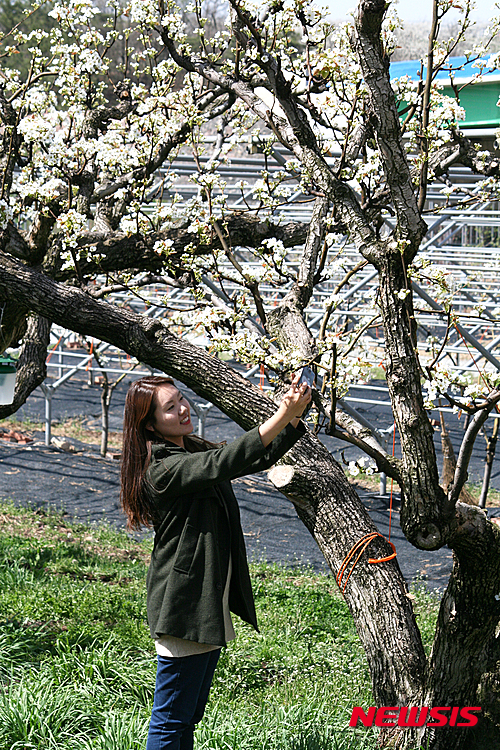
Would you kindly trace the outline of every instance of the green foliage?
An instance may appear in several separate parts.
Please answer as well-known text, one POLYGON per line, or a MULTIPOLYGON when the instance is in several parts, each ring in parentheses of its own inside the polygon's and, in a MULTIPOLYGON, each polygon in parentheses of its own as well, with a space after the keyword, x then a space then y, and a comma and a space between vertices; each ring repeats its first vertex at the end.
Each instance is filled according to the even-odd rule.
MULTIPOLYGON (((133 750, 144 747, 154 689, 155 669, 154 651, 145 620, 145 578, 151 540, 141 543, 108 527, 69 525, 57 514, 48 515, 3 506, 0 514, 0 643, 0 750, 133 750)), ((197 750, 374 750, 377 739, 371 730, 360 732, 347 728, 351 707, 372 703, 366 663, 350 614, 331 577, 314 575, 310 570, 255 564, 252 570, 261 634, 238 622, 238 638, 222 653, 205 719, 197 731, 197 750)), ((416 591, 422 630, 431 634, 436 604, 416 591)))

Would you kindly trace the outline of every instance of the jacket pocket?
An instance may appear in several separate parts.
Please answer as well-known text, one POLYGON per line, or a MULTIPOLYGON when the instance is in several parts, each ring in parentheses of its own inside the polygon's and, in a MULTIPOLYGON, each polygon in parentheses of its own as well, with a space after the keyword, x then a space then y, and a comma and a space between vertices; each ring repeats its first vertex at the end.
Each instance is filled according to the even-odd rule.
POLYGON ((194 557, 198 541, 198 530, 192 525, 187 523, 182 531, 174 562, 174 571, 181 573, 188 574, 194 557))

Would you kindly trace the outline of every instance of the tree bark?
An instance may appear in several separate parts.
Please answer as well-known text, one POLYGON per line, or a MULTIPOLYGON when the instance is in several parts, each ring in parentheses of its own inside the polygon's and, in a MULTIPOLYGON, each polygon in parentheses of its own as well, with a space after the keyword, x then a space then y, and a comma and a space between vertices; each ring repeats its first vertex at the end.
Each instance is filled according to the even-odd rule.
POLYGON ((448 525, 453 509, 440 485, 433 439, 433 431, 424 407, 420 383, 421 373, 412 330, 413 312, 410 293, 402 300, 398 295, 406 287, 403 261, 398 250, 394 249, 380 270, 380 303, 383 315, 386 350, 387 381, 394 414, 401 440, 403 493, 400 521, 405 535, 415 546, 424 549, 437 549, 445 544, 449 530, 448 525))
POLYGON ((483 512, 463 503, 458 503, 454 531, 450 544, 454 551, 454 564, 451 578, 441 603, 435 639, 427 667, 425 696, 423 705, 446 706, 482 706, 482 698, 490 696, 477 727, 466 732, 460 727, 446 727, 421 731, 419 739, 425 745, 427 741, 433 750, 459 750, 467 746, 478 749, 498 747, 500 742, 499 719, 498 692, 495 700, 487 686, 500 684, 500 655, 498 644, 500 613, 500 557, 499 552, 500 530, 487 520, 483 512))
MULTIPOLYGON (((80 272, 86 277, 101 273, 112 273, 132 269, 136 272, 145 271, 160 273, 165 270, 166 265, 180 271, 180 258, 187 246, 197 242, 196 236, 183 225, 158 234, 152 233, 147 236, 110 231, 103 233, 92 231, 82 234, 79 239, 79 247, 88 251, 87 257, 79 261, 80 272), (167 263, 164 257, 154 251, 155 242, 163 239, 173 240, 172 251, 167 263)), ((242 214, 235 213, 227 219, 227 230, 230 234, 232 246, 259 247, 265 239, 275 238, 282 241, 286 247, 293 247, 304 242, 307 235, 308 225, 301 222, 291 222, 281 226, 242 214)), ((222 245, 215 233, 211 243, 197 245, 194 254, 207 256, 222 245)), ((57 274, 56 279, 61 280, 73 279, 74 271, 68 270, 57 274)))
POLYGON ((401 237, 417 239, 417 247, 426 230, 426 226, 419 212, 414 193, 410 170, 400 132, 400 123, 395 99, 388 72, 389 60, 384 51, 381 34, 382 23, 387 7, 385 0, 361 0, 358 6, 352 33, 352 43, 359 59, 368 90, 374 132, 392 200, 398 221, 398 232, 401 237))

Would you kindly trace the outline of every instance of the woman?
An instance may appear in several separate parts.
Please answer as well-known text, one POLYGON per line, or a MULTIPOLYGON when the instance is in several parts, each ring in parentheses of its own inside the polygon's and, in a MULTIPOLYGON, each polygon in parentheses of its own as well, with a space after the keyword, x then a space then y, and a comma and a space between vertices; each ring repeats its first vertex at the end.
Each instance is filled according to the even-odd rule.
POLYGON ((218 446, 193 436, 189 405, 171 379, 164 377, 147 377, 133 382, 127 394, 124 418, 121 501, 131 529, 154 525, 155 534, 154 547, 147 579, 147 603, 148 621, 158 656, 156 687, 146 750, 192 750, 194 726, 201 720, 221 647, 235 637, 230 612, 234 613, 257 629, 257 624, 238 506, 229 480, 269 468, 300 438, 304 428, 299 419, 312 395, 306 383, 299 386, 297 375, 274 415, 230 444, 218 446))

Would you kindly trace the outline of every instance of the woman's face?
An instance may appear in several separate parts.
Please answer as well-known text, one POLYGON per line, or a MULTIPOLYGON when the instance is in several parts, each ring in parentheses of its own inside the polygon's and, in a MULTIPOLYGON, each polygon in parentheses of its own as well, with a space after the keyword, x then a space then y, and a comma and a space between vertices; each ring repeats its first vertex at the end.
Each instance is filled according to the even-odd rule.
POLYGON ((152 420, 146 424, 147 429, 152 430, 157 437, 165 438, 171 442, 182 447, 184 443, 183 439, 185 435, 189 435, 193 430, 193 426, 191 421, 189 404, 180 391, 173 385, 165 384, 157 389, 155 396, 156 408, 152 420))

